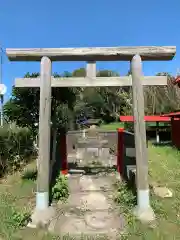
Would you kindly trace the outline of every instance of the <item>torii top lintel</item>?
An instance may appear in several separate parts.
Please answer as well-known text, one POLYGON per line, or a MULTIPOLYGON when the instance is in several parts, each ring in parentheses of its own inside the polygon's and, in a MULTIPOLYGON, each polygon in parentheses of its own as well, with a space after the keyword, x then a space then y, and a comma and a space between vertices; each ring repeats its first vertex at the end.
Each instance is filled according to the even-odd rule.
POLYGON ((148 61, 165 60, 172 60, 176 53, 176 46, 139 46, 135 47, 99 47, 77 48, 25 48, 27 49, 7 48, 6 53, 10 61, 40 61, 43 56, 47 56, 53 61, 131 61, 133 56, 137 54, 141 56, 142 60, 148 61))

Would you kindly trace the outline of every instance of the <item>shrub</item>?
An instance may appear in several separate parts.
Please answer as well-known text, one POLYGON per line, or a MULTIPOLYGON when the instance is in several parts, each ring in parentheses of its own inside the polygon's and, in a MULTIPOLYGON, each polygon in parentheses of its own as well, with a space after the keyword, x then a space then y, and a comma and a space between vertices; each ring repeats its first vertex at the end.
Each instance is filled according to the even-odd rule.
POLYGON ((114 201, 120 206, 120 210, 123 214, 125 218, 127 225, 127 229, 124 235, 123 236, 122 234, 120 239, 130 239, 130 233, 128 228, 131 226, 133 227, 135 223, 135 218, 133 214, 132 215, 133 209, 137 203, 136 200, 136 196, 132 193, 131 189, 128 188, 127 183, 122 181, 123 182, 118 182, 115 184, 116 190, 117 191, 114 196, 114 201))
POLYGON ((56 182, 53 188, 52 189, 52 199, 57 200, 66 201, 69 196, 69 190, 68 186, 67 177, 63 175, 62 176, 61 174, 57 177, 56 182))
POLYGON ((0 176, 1 176, 6 172, 11 170, 15 170, 17 169, 27 161, 28 157, 32 154, 34 150, 33 139, 31 132, 28 128, 24 127, 20 127, 16 126, 16 124, 12 123, 14 124, 9 124, 5 125, 2 127, 0 127, 0 165, 0 176))
POLYGON ((13 225, 17 228, 28 226, 27 225, 31 220, 31 214, 28 212, 19 212, 14 209, 13 210, 12 214, 12 218, 11 221, 15 224, 13 225))
POLYGON ((30 180, 35 181, 37 178, 37 169, 29 169, 31 170, 26 170, 22 175, 22 179, 25 180, 30 180))
POLYGON ((118 184, 118 187, 117 192, 114 197, 115 202, 118 202, 116 203, 121 204, 128 207, 128 208, 132 208, 136 203, 136 198, 131 191, 131 190, 128 189, 126 183, 122 182, 123 183, 118 184))
POLYGON ((134 123, 132 122, 125 122, 124 125, 125 130, 130 132, 134 132, 134 123))

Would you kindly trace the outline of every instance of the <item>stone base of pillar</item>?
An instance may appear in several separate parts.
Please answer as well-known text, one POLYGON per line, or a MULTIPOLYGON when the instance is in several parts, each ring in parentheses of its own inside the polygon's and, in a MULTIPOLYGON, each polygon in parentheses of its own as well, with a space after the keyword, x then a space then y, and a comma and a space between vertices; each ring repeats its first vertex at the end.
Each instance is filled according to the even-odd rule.
POLYGON ((155 219, 155 214, 153 210, 150 206, 147 208, 142 208, 142 209, 137 206, 136 206, 133 212, 136 218, 139 220, 143 223, 152 223, 155 219))
POLYGON ((30 228, 32 228, 45 227, 49 225, 51 221, 56 215, 56 211, 54 207, 51 206, 47 208, 43 210, 41 210, 35 209, 31 217, 31 222, 29 222, 27 226, 30 228))
POLYGON ((36 195, 36 208, 39 210, 43 210, 48 208, 49 206, 49 192, 37 192, 36 195))
POLYGON ((138 189, 137 190, 138 204, 136 208, 134 210, 134 215, 142 222, 147 223, 151 222, 155 220, 155 215, 153 210, 150 205, 149 196, 149 189, 142 190, 138 189))

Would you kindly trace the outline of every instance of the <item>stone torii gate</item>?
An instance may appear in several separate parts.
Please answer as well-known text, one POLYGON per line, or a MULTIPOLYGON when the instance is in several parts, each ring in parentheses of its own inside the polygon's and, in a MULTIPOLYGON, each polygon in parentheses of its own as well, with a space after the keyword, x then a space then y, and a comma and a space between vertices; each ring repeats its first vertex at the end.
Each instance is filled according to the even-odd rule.
POLYGON ((176 52, 176 47, 167 46, 163 47, 147 46, 145 47, 100 47, 92 48, 48 48, 26 49, 6 49, 6 53, 10 61, 41 61, 40 78, 35 78, 31 79, 27 78, 20 78, 16 79, 15 84, 16 87, 40 87, 40 106, 39 129, 39 149, 38 172, 35 214, 40 214, 39 221, 40 223, 43 217, 50 211, 49 200, 49 186, 50 164, 50 131, 51 109, 51 87, 90 87, 117 86, 121 87, 126 86, 132 86, 133 92, 133 104, 134 122, 135 136, 136 158, 137 177, 136 181, 137 187, 137 196, 138 202, 135 211, 135 215, 142 220, 151 220, 155 217, 153 211, 150 205, 149 196, 148 171, 148 160, 146 142, 146 133, 144 119, 144 106, 143 85, 167 85, 167 77, 163 76, 152 76, 144 77, 142 74, 142 61, 172 60, 176 52), (86 77, 76 78, 53 78, 51 68, 52 61, 87 61, 87 70, 86 77), (96 77, 96 61, 130 61, 132 76, 118 77, 96 77))

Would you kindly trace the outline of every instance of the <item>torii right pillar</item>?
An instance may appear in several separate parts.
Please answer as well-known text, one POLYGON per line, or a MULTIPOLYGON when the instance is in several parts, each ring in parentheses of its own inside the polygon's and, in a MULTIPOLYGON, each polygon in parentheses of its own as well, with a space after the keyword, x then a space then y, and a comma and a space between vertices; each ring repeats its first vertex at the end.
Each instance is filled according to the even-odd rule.
POLYGON ((136 55, 132 58, 131 65, 132 80, 133 98, 133 102, 134 124, 135 138, 136 160, 136 175, 137 197, 137 206, 134 212, 137 218, 143 222, 150 222, 155 219, 155 215, 150 205, 149 195, 148 172, 148 158, 146 138, 146 131, 144 117, 144 99, 142 81, 142 63, 140 55, 136 55))

